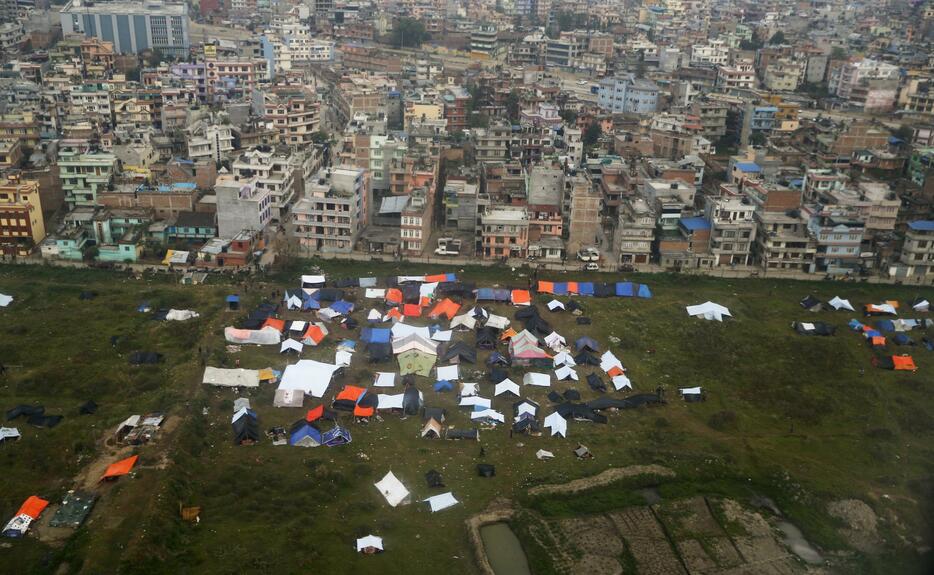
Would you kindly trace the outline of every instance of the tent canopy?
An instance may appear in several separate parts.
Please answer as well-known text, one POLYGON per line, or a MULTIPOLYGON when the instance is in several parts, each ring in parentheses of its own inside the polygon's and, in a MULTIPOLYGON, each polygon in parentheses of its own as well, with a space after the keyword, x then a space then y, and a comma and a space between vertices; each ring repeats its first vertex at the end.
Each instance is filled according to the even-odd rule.
POLYGON ((124 459, 109 465, 101 479, 112 479, 129 473, 135 465, 138 459, 138 454, 124 459))

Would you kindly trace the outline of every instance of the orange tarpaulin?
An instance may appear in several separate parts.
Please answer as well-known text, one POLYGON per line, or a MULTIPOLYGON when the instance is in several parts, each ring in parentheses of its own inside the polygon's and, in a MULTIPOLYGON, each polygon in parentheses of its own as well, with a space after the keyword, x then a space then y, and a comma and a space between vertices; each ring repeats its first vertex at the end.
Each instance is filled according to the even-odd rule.
POLYGON ((531 293, 527 290, 520 290, 512 290, 511 295, 511 300, 514 305, 526 305, 530 304, 531 300, 531 293))
POLYGON ((265 320, 262 326, 262 328, 270 327, 274 328, 281 333, 285 328, 285 322, 284 320, 272 318, 270 317, 265 320))
POLYGON ((430 297, 426 296, 422 296, 419 301, 419 305, 422 307, 427 307, 431 305, 432 300, 430 297))
POLYGON ((389 302, 398 304, 403 302, 403 295, 400 289, 395 288, 391 288, 386 290, 385 299, 389 302))
POLYGON ((623 375, 625 374, 625 370, 618 366, 614 366, 609 370, 607 372, 608 376, 615 377, 619 375, 623 375))
POLYGON ((884 347, 886 344, 886 338, 881 336, 875 336, 871 338, 870 337, 871 345, 873 346, 877 346, 884 347))
POLYGON ((425 283, 433 283, 438 282, 443 283, 447 281, 447 274, 436 274, 434 275, 428 275, 424 277, 425 283))
POLYGON ((567 291, 568 294, 578 294, 579 292, 578 282, 574 282, 572 281, 573 282, 568 282, 568 286, 567 291))
POLYGON ((135 455, 117 462, 110 465, 101 479, 106 479, 115 478, 127 474, 131 471, 138 459, 138 455, 135 455))
POLYGON ((34 520, 38 519, 43 510, 49 505, 49 502, 34 495, 28 498, 20 507, 16 515, 26 515, 34 520))
POLYGON ((507 328, 501 335, 500 340, 503 340, 510 339, 514 336, 518 334, 517 333, 513 328, 507 328))
POLYGON ((362 387, 346 385, 335 398, 337 400, 347 400, 355 402, 363 395, 366 390, 362 387))
POLYGON ((892 356, 893 368, 895 370, 901 370, 914 371, 917 369, 916 365, 911 356, 892 356))
POLYGON ((449 298, 445 298, 436 304, 429 314, 429 317, 434 318, 445 316, 449 320, 456 316, 461 306, 449 298))
POLYGON ((308 339, 316 345, 320 343, 324 338, 326 334, 321 328, 322 327, 312 324, 311 323, 306 330, 303 336, 303 341, 304 339, 307 343, 308 339))
POLYGON ((419 317, 421 314, 421 307, 415 304, 405 304, 403 308, 403 315, 410 317, 419 317))
POLYGON ((402 313, 400 312, 398 308, 392 308, 387 312, 386 317, 390 318, 391 319, 399 319, 402 317, 402 313))
POLYGON ((553 294, 554 286, 553 282, 543 281, 539 280, 538 285, 537 292, 542 293, 553 294))
POLYGON ((359 417, 372 417, 375 413, 375 408, 371 407, 362 407, 358 405, 354 407, 354 416, 359 417))
POLYGON ((315 421, 323 417, 324 413, 324 405, 320 405, 312 409, 307 412, 305 420, 310 423, 315 421))

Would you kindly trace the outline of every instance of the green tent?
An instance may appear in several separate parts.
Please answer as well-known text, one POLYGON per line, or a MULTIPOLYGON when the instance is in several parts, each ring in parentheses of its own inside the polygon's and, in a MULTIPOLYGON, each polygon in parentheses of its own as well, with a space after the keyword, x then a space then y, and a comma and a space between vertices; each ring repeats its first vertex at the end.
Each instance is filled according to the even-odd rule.
POLYGON ((413 373, 420 376, 429 377, 437 356, 415 349, 411 349, 402 353, 397 356, 400 368, 400 374, 403 375, 413 373))

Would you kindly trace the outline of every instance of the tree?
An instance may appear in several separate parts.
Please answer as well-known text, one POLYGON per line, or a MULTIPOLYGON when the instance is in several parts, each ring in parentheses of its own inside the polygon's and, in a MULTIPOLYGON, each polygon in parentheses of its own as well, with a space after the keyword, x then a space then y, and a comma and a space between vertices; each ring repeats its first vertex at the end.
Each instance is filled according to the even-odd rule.
POLYGON ((910 126, 902 124, 893 132, 893 136, 907 143, 912 141, 914 136, 914 130, 910 126))
POLYGON ((566 31, 573 30, 575 26, 575 17, 574 13, 567 11, 560 11, 557 16, 557 22, 559 31, 566 31))
POLYGON ((756 131, 751 134, 749 138, 749 143, 754 146, 763 146, 767 143, 768 139, 764 132, 760 131, 756 131))
POLYGON ((520 99, 517 91, 512 90, 506 98, 505 107, 508 120, 514 124, 518 122, 519 118, 520 99))
POLYGON ((396 48, 419 47, 423 43, 430 40, 430 34, 426 31, 423 23, 413 18, 404 17, 397 20, 394 25, 390 39, 391 44, 396 48))
POLYGON ((329 134, 324 131, 320 130, 312 133, 310 137, 313 143, 318 144, 323 144, 329 142, 330 138, 329 134))
POLYGON ((600 122, 594 121, 588 125, 582 136, 582 142, 586 148, 592 147, 596 145, 602 135, 602 128, 600 122))
POLYGON ((576 122, 578 115, 576 111, 569 109, 560 109, 559 114, 566 124, 573 126, 576 122))
POLYGON ((846 50, 840 46, 834 46, 831 51, 830 55, 832 59, 838 60, 845 59, 847 54, 846 50))
POLYGON ((771 38, 769 41, 769 45, 780 45, 785 43, 786 39, 784 33, 781 31, 777 31, 771 38))

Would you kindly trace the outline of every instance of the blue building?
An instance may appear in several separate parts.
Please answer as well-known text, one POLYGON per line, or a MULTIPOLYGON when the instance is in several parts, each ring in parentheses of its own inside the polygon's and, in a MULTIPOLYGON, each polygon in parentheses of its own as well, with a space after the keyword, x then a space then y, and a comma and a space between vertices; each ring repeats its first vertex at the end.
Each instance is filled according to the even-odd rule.
POLYGON ((608 78, 601 80, 598 92, 598 106, 612 113, 625 113, 641 115, 655 114, 657 107, 659 87, 650 80, 636 78, 632 73, 624 76, 608 78))

